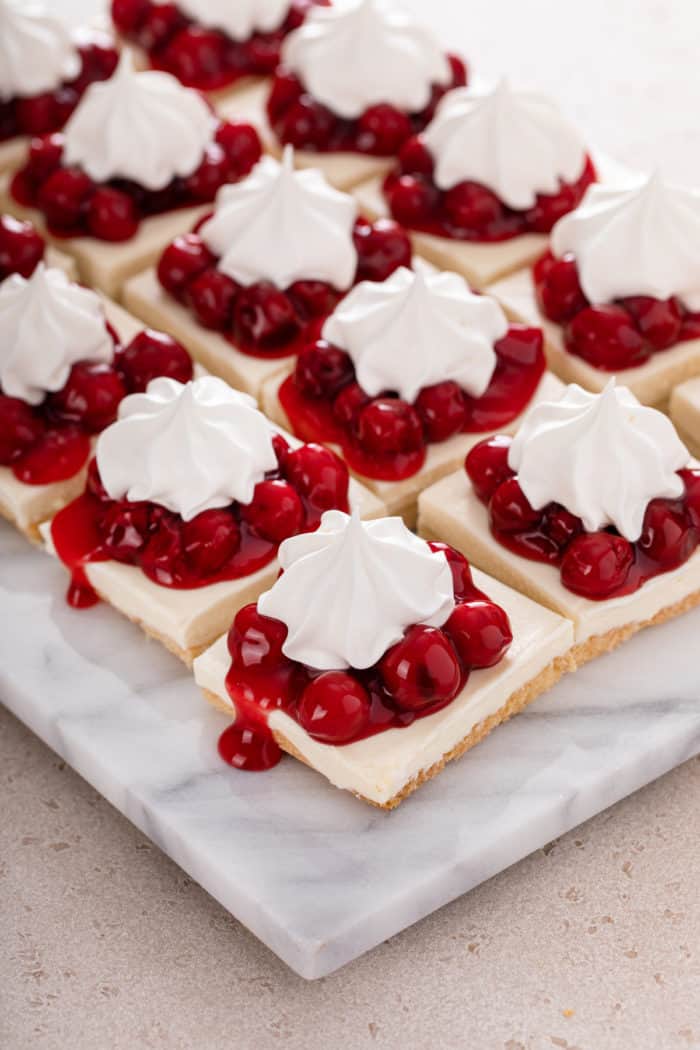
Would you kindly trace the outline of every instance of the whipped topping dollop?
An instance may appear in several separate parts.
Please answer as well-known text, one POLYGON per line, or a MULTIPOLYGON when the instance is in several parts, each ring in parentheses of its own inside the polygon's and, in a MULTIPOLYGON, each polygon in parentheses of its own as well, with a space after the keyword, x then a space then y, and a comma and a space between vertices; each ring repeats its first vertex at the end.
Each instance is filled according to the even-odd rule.
POLYGON ((644 295, 662 299, 678 296, 691 311, 700 310, 700 192, 668 183, 657 173, 647 178, 637 179, 622 188, 593 184, 588 189, 579 207, 557 223, 552 234, 552 250, 559 258, 568 252, 575 255, 581 285, 588 299, 594 303, 605 303, 628 296, 644 295))
POLYGON ((97 447, 97 462, 103 485, 111 498, 155 502, 189 520, 206 510, 226 507, 234 501, 244 504, 252 503, 255 488, 267 472, 276 468, 277 460, 272 441, 274 430, 269 422, 256 407, 254 399, 231 388, 220 379, 207 376, 186 384, 167 378, 152 379, 145 393, 129 395, 121 402, 118 420, 99 435, 97 447))
POLYGON ((182 86, 171 74, 153 71, 139 72, 134 69, 132 60, 125 51, 113 78, 91 84, 65 127, 64 163, 81 167, 94 181, 103 182, 113 178, 130 179, 149 190, 163 189, 176 177, 187 177, 197 169, 214 134, 216 120, 201 94, 182 86))
POLYGON ((29 97, 55 90, 61 83, 72 80, 80 74, 81 60, 70 32, 62 21, 50 13, 44 5, 28 3, 24 0, 0 0, 0 100, 8 100, 15 97, 29 97))
POLYGON ((473 181, 488 187, 510 208, 522 210, 535 206, 537 194, 556 194, 560 189, 560 181, 573 182, 583 173, 587 152, 578 132, 562 115, 553 101, 542 95, 514 91, 505 79, 494 85, 477 84, 450 92, 441 100, 434 118, 423 134, 423 140, 435 159, 435 182, 440 189, 447 190, 464 181, 473 181))
POLYGON ((456 381, 470 396, 481 397, 488 387, 496 366, 494 344, 507 333, 508 322, 500 306, 491 298, 473 294, 462 277, 451 272, 435 273, 401 268, 383 283, 363 282, 353 289, 324 324, 323 337, 346 351, 354 362, 358 384, 373 398, 386 390, 396 391, 406 401, 413 402, 423 388, 448 380, 456 381))
POLYGON ((114 352, 114 344, 107 330, 103 303, 95 293, 70 281, 62 271, 48 268, 41 262, 29 280, 15 273, 0 284, 0 386, 6 395, 19 398, 32 405, 41 404, 47 393, 59 391, 66 384, 72 365, 79 361, 111 362, 114 352))
POLYGON ((201 227, 200 234, 210 250, 219 257, 218 268, 240 284, 247 286, 260 281, 270 281, 283 290, 298 280, 322 280, 343 291, 352 285, 359 260, 352 235, 358 209, 354 198, 331 187, 321 172, 313 169, 295 170, 293 148, 287 147, 281 164, 270 157, 263 158, 247 178, 238 183, 222 187, 217 196, 214 216, 201 227))
POLYGON ((573 384, 567 387, 559 401, 539 403, 527 416, 509 450, 509 466, 514 470, 525 495, 536 510, 556 501, 582 519, 586 530, 592 532, 612 525, 631 542, 636 542, 641 535, 645 513, 650 501, 657 498, 679 498, 685 488, 676 472, 688 464, 690 457, 669 419, 657 410, 643 406, 627 388, 617 387, 612 379, 601 394, 592 394, 573 384))
POLYGON ((410 532, 399 517, 363 522, 356 513, 351 516, 337 510, 324 513, 318 532, 292 537, 282 544, 278 553, 283 574, 257 604, 261 614, 280 620, 288 627, 288 635, 283 647, 285 656, 319 670, 354 668, 365 669, 377 662, 390 646, 401 640, 407 627, 418 624, 440 627, 447 621, 455 606, 451 571, 444 554, 431 551, 427 543, 410 532))
POLYGON ((290 8, 290 0, 178 0, 178 8, 186 15, 204 27, 221 30, 234 40, 241 42, 247 40, 256 33, 269 33, 279 28, 285 20, 290 8))
POLYGON ((316 7, 311 10, 304 24, 287 38, 282 51, 282 63, 300 78, 309 92, 339 116, 355 120, 369 107, 385 102, 409 113, 420 112, 429 104, 433 86, 450 84, 451 69, 445 52, 430 30, 391 0, 339 0, 331 7, 316 7))

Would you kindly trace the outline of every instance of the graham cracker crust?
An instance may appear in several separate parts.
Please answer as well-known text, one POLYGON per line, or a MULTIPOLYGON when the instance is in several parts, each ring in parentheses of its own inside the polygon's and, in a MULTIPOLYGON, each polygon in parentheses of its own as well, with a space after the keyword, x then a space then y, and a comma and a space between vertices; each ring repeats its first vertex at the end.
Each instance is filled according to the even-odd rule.
MULTIPOLYGON (((557 658, 535 677, 511 695, 500 709, 477 725, 460 741, 435 763, 412 778, 398 793, 385 803, 378 803, 356 792, 351 792, 360 800, 376 808, 388 811, 395 809, 416 790, 441 772, 448 763, 460 757, 487 737, 492 730, 521 712, 531 703, 554 686, 564 674, 573 672, 591 660, 615 649, 641 630, 666 622, 700 605, 700 590, 661 610, 653 618, 624 625, 575 645, 561 656, 557 658)), ((233 705, 227 703, 210 690, 201 689, 205 699, 215 708, 231 717, 234 712, 233 705)), ((283 751, 308 766, 313 767, 281 733, 273 732, 275 740, 283 751)))

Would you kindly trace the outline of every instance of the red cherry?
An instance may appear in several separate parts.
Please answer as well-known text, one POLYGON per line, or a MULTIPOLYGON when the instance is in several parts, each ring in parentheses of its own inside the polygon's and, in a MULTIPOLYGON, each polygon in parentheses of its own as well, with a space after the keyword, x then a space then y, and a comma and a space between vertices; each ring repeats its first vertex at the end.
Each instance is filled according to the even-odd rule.
POLYGON ((277 459, 279 468, 282 469, 286 461, 287 456, 289 452, 289 444, 281 434, 277 433, 272 436, 272 443, 277 459))
POLYGON ((444 629, 451 639, 465 667, 473 669, 490 668, 498 663, 512 643, 513 637, 508 616, 502 608, 489 600, 475 599, 458 605, 445 625, 444 629))
POLYGON ((447 381, 422 389, 414 405, 421 418, 428 440, 432 442, 442 442, 462 431, 466 423, 467 413, 464 395, 460 385, 453 381, 447 381))
POLYGON ((358 253, 358 268, 356 277, 357 281, 367 280, 379 282, 386 281, 400 266, 410 268, 412 264, 412 248, 409 236, 397 223, 389 219, 381 219, 372 224, 363 220, 358 220, 353 233, 355 247, 358 253))
POLYGON ((351 382, 338 394, 333 403, 333 413, 342 425, 352 429, 362 408, 370 402, 370 398, 362 388, 355 382, 351 382))
POLYGON ((273 74, 279 62, 280 53, 281 33, 254 35, 242 45, 245 57, 251 71, 259 75, 266 74, 273 74))
POLYGON ((583 532, 583 524, 580 518, 571 513, 559 504, 553 503, 545 509, 542 525, 542 530, 556 545, 562 552, 570 542, 583 532))
POLYGON ((359 737, 369 724, 370 712, 370 701, 368 693, 358 680, 348 673, 337 671, 331 671, 321 675, 308 684, 298 705, 297 717, 300 724, 313 738, 327 744, 342 745, 359 737))
POLYGON ((465 461, 465 469, 477 496, 483 502, 487 503, 502 483, 513 477, 514 473, 508 464, 508 456, 512 439, 504 435, 496 435, 477 444, 468 454, 465 461))
POLYGON ((12 273, 17 273, 26 278, 31 276, 39 262, 43 259, 45 246, 44 241, 30 222, 20 220, 8 215, 0 215, 0 280, 12 273))
POLYGON ((655 499, 647 506, 642 533, 638 543, 639 548, 648 557, 666 570, 677 567, 685 562, 693 551, 697 542, 685 514, 662 499, 655 499))
POLYGON ((162 586, 170 586, 181 577, 184 558, 183 523, 178 516, 159 508, 161 512, 155 520, 151 519, 151 534, 147 544, 141 555, 141 566, 144 572, 162 586))
POLYGON ((206 270, 194 279, 188 289, 189 300, 198 320, 203 327, 219 331, 227 331, 231 326, 236 295, 238 287, 232 279, 214 267, 206 270))
POLYGON ((249 670, 274 669, 286 660, 281 650, 287 637, 287 627, 280 621, 264 616, 258 612, 257 604, 251 604, 241 609, 237 614, 228 635, 228 648, 234 667, 249 670))
POLYGON ((51 91, 43 94, 25 98, 17 98, 15 105, 15 110, 18 126, 23 134, 31 136, 43 135, 56 129, 61 123, 55 96, 51 91))
POLYGON ((33 411, 27 403, 19 399, 0 394, 0 464, 6 466, 12 464, 39 441, 43 434, 45 426, 41 416, 33 411))
POLYGON ((438 193, 433 185, 420 176, 414 175, 401 175, 391 186, 389 193, 389 201, 393 217, 409 228, 415 227, 425 223, 431 219, 437 206, 438 198, 438 193))
POLYGON ((83 172, 77 169, 57 169, 40 188, 38 196, 38 204, 45 214, 48 222, 56 228, 71 230, 78 225, 95 188, 91 179, 83 172))
POLYGON ((634 296, 620 300, 620 304, 632 317, 640 333, 652 346, 655 351, 666 350, 680 340, 683 317, 681 307, 676 299, 660 300, 646 296, 634 296))
POLYGON ((15 476, 25 484, 48 484, 74 477, 83 467, 90 455, 90 447, 89 438, 80 426, 65 424, 57 428, 48 428, 38 441, 28 449, 14 465, 15 476))
POLYGON ((544 314, 551 320, 561 324, 568 321, 589 304, 580 286, 577 264, 573 256, 568 255, 561 259, 556 259, 549 253, 536 263, 533 271, 538 303, 544 314))
POLYGON ((171 335, 148 329, 137 334, 132 340, 117 356, 118 367, 130 392, 144 392, 153 378, 163 376, 174 379, 182 383, 189 382, 193 376, 193 368, 192 361, 185 349, 171 335))
POLYGON ((176 34, 168 43, 166 59, 170 70, 183 84, 204 87, 208 81, 221 75, 226 63, 227 42, 224 36, 219 32, 195 25, 190 25, 176 34))
POLYGON ((89 203, 87 214, 88 227, 93 236, 109 242, 123 242, 135 236, 139 225, 139 218, 133 201, 129 195, 116 189, 105 187, 96 190, 89 203))
POLYGON ((122 33, 127 35, 139 29, 149 12, 151 4, 149 0, 112 0, 111 9, 112 18, 117 29, 122 33))
POLYGON ((115 502, 108 507, 100 523, 100 534, 111 559, 127 563, 133 563, 136 557, 145 547, 149 537, 150 516, 148 504, 142 503, 115 502))
POLYGON ((685 486, 685 494, 684 499, 688 518, 692 526, 696 528, 700 528, 700 469, 693 469, 689 468, 678 472, 685 486))
POLYGON ((467 230, 484 231, 503 216, 503 206, 496 194, 478 183, 468 181, 456 185, 445 194, 444 205, 451 222, 456 226, 467 230))
POLYGON ((257 131, 251 124, 235 121, 225 121, 220 124, 215 136, 216 141, 223 149, 226 156, 231 174, 240 178, 248 174, 261 158, 262 154, 262 145, 257 131))
POLYGON ((267 106, 271 120, 275 121, 299 99, 303 92, 303 86, 295 74, 281 70, 276 73, 267 106))
POLYGON ((337 300, 336 294, 330 285, 322 281, 299 281, 292 284, 286 292, 293 303, 298 314, 306 322, 326 315, 331 312, 337 300))
POLYGON ((184 523, 182 530, 185 556, 189 564, 200 577, 212 576, 220 572, 239 550, 241 537, 239 525, 232 513, 226 509, 213 509, 202 512, 190 521, 184 523))
POLYGON ((514 323, 510 325, 505 336, 499 340, 493 345, 501 364, 506 363, 522 368, 533 368, 540 363, 544 369, 545 362, 544 355, 544 336, 541 329, 514 323))
POLYGON ((456 600, 463 600, 474 592, 474 587, 470 565, 466 557, 448 544, 437 541, 430 541, 429 546, 434 553, 442 552, 450 567, 452 574, 454 595, 456 600))
POLYGON ((49 396, 50 411, 61 419, 79 423, 91 432, 99 432, 112 423, 116 418, 119 404, 127 392, 125 387, 116 369, 111 365, 86 362, 79 362, 72 367, 68 380, 61 390, 49 396))
POLYGON ((564 555, 561 566, 561 578, 564 585, 573 592, 591 599, 603 599, 624 586, 634 561, 634 553, 632 545, 623 537, 606 532, 596 532, 580 536, 571 543, 564 555))
POLYGON ((229 164, 227 156, 222 146, 215 142, 207 146, 202 160, 199 166, 184 182, 185 193, 195 201, 209 202, 213 200, 221 186, 228 182, 229 164))
POLYGON ((299 324, 293 304, 285 293, 268 283, 259 283, 243 289, 237 294, 234 312, 234 325, 237 336, 243 344, 261 349, 276 349, 292 341, 298 333, 299 324))
POLYGON ((399 156, 399 167, 402 174, 418 174, 431 177, 434 169, 434 161, 432 155, 419 136, 414 136, 407 141, 401 149, 399 156))
POLYGON ((491 524, 497 530, 507 533, 513 533, 525 531, 533 528, 541 522, 542 512, 534 509, 527 499, 516 477, 511 477, 500 484, 492 494, 489 506, 491 524))
POLYGON ((683 317, 682 325, 679 339, 684 341, 689 340, 695 340, 700 339, 700 312, 686 312, 683 317))
POLYGON ((281 119, 280 139, 285 143, 293 145, 296 149, 316 151, 321 150, 327 145, 336 124, 335 118, 331 111, 308 95, 303 95, 288 107, 281 119))
POLYGON ((198 234, 190 233, 176 238, 165 250, 158 264, 158 278, 162 287, 177 299, 183 300, 188 286, 198 276, 214 264, 214 257, 198 234))
POLYGON ((370 454, 381 456, 419 451, 424 445, 423 429, 419 414, 414 407, 401 399, 377 398, 360 411, 357 422, 357 437, 364 451, 370 454))
POLYGON ((305 397, 331 399, 354 378, 354 367, 348 353, 321 339, 305 348, 298 357, 295 374, 295 383, 305 397))
POLYGON ((138 33, 138 42, 144 50, 150 52, 163 48, 178 31, 186 25, 186 20, 174 3, 159 4, 151 4, 138 33))
POLYGON ((60 166, 62 158, 64 145, 64 137, 60 134, 52 134, 39 138, 35 138, 31 141, 25 170, 29 178, 36 184, 40 184, 46 181, 60 166))
POLYGON ((256 485, 252 502, 248 505, 241 505, 240 509, 241 517, 257 535, 269 542, 278 544, 301 531, 304 521, 304 509, 299 494, 293 486, 284 480, 265 480, 256 485))
POLYGON ((412 125, 408 116, 389 104, 383 103, 368 108, 359 119, 358 142, 363 152, 384 156, 391 156, 397 153, 403 143, 412 135, 412 125))
POLYGON ((418 625, 408 629, 402 641, 388 650, 380 662, 379 669, 384 685, 398 706, 411 711, 419 711, 426 707, 441 703, 447 703, 457 695, 462 683, 462 676, 454 648, 444 633, 436 628, 418 625))
POLYGON ((348 510, 348 493, 349 477, 347 465, 330 450, 318 444, 310 443, 292 451, 287 455, 284 465, 284 472, 286 477, 302 496, 306 498, 319 512, 333 509, 348 510))
POLYGON ((566 328, 566 342, 568 350, 595 367, 609 371, 621 370, 641 364, 649 358, 651 350, 635 326, 630 316, 622 307, 614 305, 588 306, 576 314, 566 328))
POLYGON ((243 720, 238 720, 224 731, 219 738, 217 748, 220 757, 228 765, 239 771, 252 772, 266 772, 278 765, 282 758, 282 752, 274 737, 273 733, 266 728, 258 726, 254 728, 243 720))

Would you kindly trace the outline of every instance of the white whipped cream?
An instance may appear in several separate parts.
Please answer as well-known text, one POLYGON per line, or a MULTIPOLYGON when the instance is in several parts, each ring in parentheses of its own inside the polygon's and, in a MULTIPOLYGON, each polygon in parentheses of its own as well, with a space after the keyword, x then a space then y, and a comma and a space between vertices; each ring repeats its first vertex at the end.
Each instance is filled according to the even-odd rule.
POLYGON ((391 0, 340 0, 331 7, 313 8, 302 26, 288 37, 283 47, 282 60, 285 66, 299 76, 308 92, 342 118, 357 119, 368 108, 380 103, 388 103, 408 113, 419 112, 428 105, 434 84, 447 85, 451 79, 451 69, 445 52, 432 32, 391 0))
POLYGON ((559 258, 569 252, 575 255, 582 287, 588 299, 594 303, 606 303, 625 296, 645 295, 660 299, 678 296, 690 310, 700 310, 700 192, 670 184, 656 174, 620 188, 594 184, 589 187, 579 207, 557 223, 552 233, 552 250, 559 258))
POLYGON ((54 90, 63 82, 72 80, 80 73, 81 61, 72 36, 64 23, 41 4, 28 3, 24 0, 0 0, 0 100, 8 100, 14 97, 30 97, 54 90))
POLYGON ((410 532, 399 517, 363 522, 357 513, 350 516, 338 511, 325 512, 317 532, 289 538, 280 546, 279 559, 284 572, 270 590, 261 597, 257 605, 261 614, 280 620, 289 628, 283 650, 286 656, 318 670, 353 668, 364 669, 375 664, 392 645, 401 640, 407 627, 418 624, 440 627, 446 622, 455 607, 451 570, 443 554, 432 552, 427 543, 410 532))
POLYGON ((346 351, 353 360, 358 383, 372 398, 387 390, 396 391, 406 401, 413 402, 423 388, 448 380, 456 381, 470 396, 481 397, 487 389, 496 367, 494 344, 507 333, 508 322, 500 306, 490 297, 472 294, 462 276, 448 272, 432 274, 401 268, 383 283, 363 282, 353 289, 324 324, 323 337, 346 351))
POLYGON ((554 194, 560 190, 560 181, 573 182, 581 175, 585 164, 586 150, 578 132, 563 116, 553 102, 544 96, 514 91, 504 79, 494 86, 478 84, 449 92, 439 104, 435 117, 423 134, 423 140, 435 159, 435 181, 440 189, 447 190, 464 181, 473 181, 486 186, 511 208, 522 210, 532 207, 538 194, 554 194))
POLYGON ((677 498, 683 493, 683 484, 676 472, 689 464, 689 453, 678 437, 671 421, 659 411, 643 406, 627 388, 618 387, 612 379, 601 394, 591 394, 575 384, 568 386, 558 402, 542 402, 530 412, 514 440, 509 451, 509 466, 516 472, 523 491, 534 508, 540 509, 551 502, 557 502, 582 519, 586 530, 593 532, 612 525, 632 543, 639 539, 647 506, 654 498, 677 498))
POLYGON ((32 405, 40 404, 48 393, 60 390, 66 384, 72 365, 79 361, 111 362, 114 352, 114 344, 107 330, 102 301, 94 292, 69 281, 62 270, 48 268, 41 262, 29 280, 15 273, 0 284, 0 385, 6 395, 19 398, 32 405))
POLYGON ((97 461, 103 485, 111 498, 155 502, 178 514, 187 522, 205 510, 227 507, 234 501, 250 505, 256 484, 263 480, 265 473, 276 468, 277 459, 272 442, 274 431, 268 420, 258 411, 254 399, 231 388, 220 379, 206 376, 184 385, 168 377, 152 380, 145 393, 129 395, 121 402, 118 420, 99 435, 97 446, 97 461))
POLYGON ((281 164, 270 157, 263 158, 247 178, 238 183, 222 187, 217 196, 214 216, 201 227, 200 234, 210 250, 219 256, 218 268, 240 284, 247 286, 260 281, 270 281, 283 290, 299 279, 325 281, 339 290, 346 290, 353 284, 358 258, 352 235, 358 209, 354 198, 331 187, 321 172, 313 169, 295 170, 293 148, 287 147, 281 164))
POLYGON ((65 163, 83 168, 97 183, 118 177, 132 180, 150 190, 164 189, 175 177, 187 177, 197 169, 214 134, 216 120, 200 93, 183 87, 172 75, 155 71, 136 72, 132 60, 125 52, 113 77, 108 80, 91 84, 65 127, 65 163))
POLYGON ((202 26, 221 30, 235 41, 245 41, 257 33, 269 33, 279 28, 285 20, 290 8, 290 0, 178 0, 178 9, 202 26))

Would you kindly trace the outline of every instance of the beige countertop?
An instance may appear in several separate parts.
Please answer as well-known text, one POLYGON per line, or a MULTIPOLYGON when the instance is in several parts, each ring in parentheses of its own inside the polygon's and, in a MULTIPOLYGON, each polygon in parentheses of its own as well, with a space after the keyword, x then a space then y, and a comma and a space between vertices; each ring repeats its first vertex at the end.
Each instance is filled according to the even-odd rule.
MULTIPOLYGON (((309 984, 294 975, 17 721, 0 708, 0 1046, 7 1050, 89 1050, 299 1048, 469 1048, 473 1050, 670 1050, 700 1046, 700 855, 697 832, 700 807, 700 760, 694 760, 328 978, 309 984)), ((586 4, 548 0, 430 0, 412 5, 442 21, 444 38, 462 46, 480 72, 493 75, 506 68, 514 80, 555 92, 595 144, 630 164, 660 167, 673 178, 700 181, 700 9, 694 0, 587 0, 586 4)), ((60 9, 90 7, 74 0, 60 9)))

